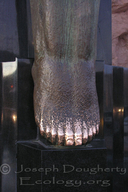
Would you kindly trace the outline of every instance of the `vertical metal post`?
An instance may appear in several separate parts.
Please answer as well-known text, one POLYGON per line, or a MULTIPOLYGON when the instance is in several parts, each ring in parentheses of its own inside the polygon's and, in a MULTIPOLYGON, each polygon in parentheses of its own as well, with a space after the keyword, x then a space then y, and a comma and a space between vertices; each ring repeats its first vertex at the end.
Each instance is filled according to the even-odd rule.
POLYGON ((2 109, 1 128, 1 145, 2 143, 1 158, 1 184, 2 192, 7 192, 7 191, 11 192, 15 192, 16 190, 16 177, 15 173, 16 169, 16 150, 17 130, 17 59, 13 62, 6 62, 2 63, 2 109))

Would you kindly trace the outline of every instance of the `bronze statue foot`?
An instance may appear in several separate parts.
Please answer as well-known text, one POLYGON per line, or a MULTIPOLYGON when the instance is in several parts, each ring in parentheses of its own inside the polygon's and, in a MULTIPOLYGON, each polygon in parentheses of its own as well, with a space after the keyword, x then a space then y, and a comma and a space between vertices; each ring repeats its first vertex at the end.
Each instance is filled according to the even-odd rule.
POLYGON ((34 102, 35 120, 40 129, 41 134, 48 139, 51 143, 61 145, 80 145, 84 144, 88 141, 92 140, 92 137, 98 132, 100 119, 99 114, 99 109, 95 81, 95 67, 94 65, 96 57, 96 47, 97 25, 100 0, 34 0, 30 0, 31 8, 34 50, 35 59, 32 71, 34 82, 34 102))
POLYGON ((56 59, 55 60, 47 55, 45 55, 45 59, 43 59, 37 68, 36 63, 34 63, 32 72, 34 81, 35 82, 34 95, 35 117, 37 125, 39 126, 41 135, 48 139, 52 144, 59 145, 80 145, 85 144, 92 139, 99 130, 99 122, 100 122, 98 101, 97 96, 95 83, 95 79, 94 64, 91 62, 78 59, 70 60, 65 59, 61 60, 61 62, 56 59))

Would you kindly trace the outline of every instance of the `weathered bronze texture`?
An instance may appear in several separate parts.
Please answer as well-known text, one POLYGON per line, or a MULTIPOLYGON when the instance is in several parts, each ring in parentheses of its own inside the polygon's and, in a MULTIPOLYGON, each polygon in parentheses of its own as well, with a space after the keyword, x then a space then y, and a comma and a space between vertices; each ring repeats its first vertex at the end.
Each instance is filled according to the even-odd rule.
POLYGON ((32 21, 35 61, 32 69, 32 73, 34 81, 34 102, 35 120, 40 129, 41 134, 54 144, 61 145, 80 145, 85 144, 89 140, 98 132, 100 119, 99 114, 99 109, 96 89, 95 80, 95 65, 96 53, 97 31, 97 27, 99 8, 100 0, 34 0, 30 0, 32 21))

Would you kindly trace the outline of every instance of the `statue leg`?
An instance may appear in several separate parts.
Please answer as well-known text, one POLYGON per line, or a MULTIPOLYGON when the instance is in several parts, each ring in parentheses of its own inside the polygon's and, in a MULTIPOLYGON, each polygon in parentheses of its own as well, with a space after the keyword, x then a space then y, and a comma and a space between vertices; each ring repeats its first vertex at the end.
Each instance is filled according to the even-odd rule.
POLYGON ((97 95, 95 81, 95 66, 96 44, 97 24, 100 0, 69 0, 31 0, 31 9, 35 57, 32 73, 34 81, 34 107, 36 123, 40 128, 41 134, 54 144, 63 145, 80 145, 84 144, 94 136, 98 131, 100 119, 97 95))

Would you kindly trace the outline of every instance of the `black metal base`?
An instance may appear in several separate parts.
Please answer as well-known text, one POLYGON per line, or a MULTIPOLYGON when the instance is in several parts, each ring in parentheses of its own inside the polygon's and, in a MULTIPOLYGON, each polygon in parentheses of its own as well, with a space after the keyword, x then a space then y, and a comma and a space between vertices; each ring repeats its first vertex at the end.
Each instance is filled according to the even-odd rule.
POLYGON ((19 142, 18 144, 17 157, 17 192, 22 192, 20 191, 29 192, 27 191, 36 192, 49 192, 53 191, 58 192, 67 192, 69 191, 76 192, 74 191, 91 192, 95 191, 100 192, 106 192, 108 189, 110 184, 107 180, 107 173, 105 172, 106 164, 106 148, 104 144, 104 140, 98 140, 94 139, 91 143, 86 146, 65 148, 56 147, 46 148, 41 142, 37 140, 33 141, 19 142))

